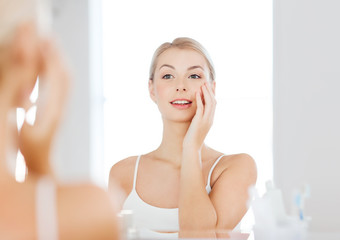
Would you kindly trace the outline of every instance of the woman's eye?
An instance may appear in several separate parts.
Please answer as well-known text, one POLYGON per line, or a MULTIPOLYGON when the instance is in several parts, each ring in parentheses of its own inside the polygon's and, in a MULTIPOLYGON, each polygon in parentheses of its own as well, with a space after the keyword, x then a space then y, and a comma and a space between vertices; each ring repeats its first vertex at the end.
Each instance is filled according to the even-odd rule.
POLYGON ((161 78, 166 79, 170 79, 174 77, 170 74, 166 74, 161 78))
POLYGON ((196 74, 193 74, 189 76, 189 78, 196 79, 200 79, 201 77, 200 76, 196 74))

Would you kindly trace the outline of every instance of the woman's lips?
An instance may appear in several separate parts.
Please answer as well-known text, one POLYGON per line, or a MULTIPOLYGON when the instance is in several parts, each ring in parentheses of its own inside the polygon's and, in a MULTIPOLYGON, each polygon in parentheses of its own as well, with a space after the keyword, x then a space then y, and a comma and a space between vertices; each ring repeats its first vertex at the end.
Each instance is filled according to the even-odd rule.
POLYGON ((187 99, 176 99, 172 101, 171 100, 170 104, 177 109, 186 109, 191 107, 192 103, 193 102, 187 99))

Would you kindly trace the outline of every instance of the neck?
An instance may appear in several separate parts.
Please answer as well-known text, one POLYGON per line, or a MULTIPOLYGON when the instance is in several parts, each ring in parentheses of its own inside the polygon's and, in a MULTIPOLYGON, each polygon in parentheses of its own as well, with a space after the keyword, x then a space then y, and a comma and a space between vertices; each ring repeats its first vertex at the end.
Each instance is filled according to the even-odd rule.
POLYGON ((7 165, 7 147, 10 142, 12 139, 9 138, 9 130, 14 126, 10 126, 8 118, 11 110, 11 102, 12 96, 9 95, 9 93, 0 89, 0 143, 0 182, 7 182, 14 179, 10 173, 9 173, 7 165))
POLYGON ((7 159, 6 148, 8 136, 8 132, 7 115, 3 110, 3 105, 0 103, 0 151, 0 183, 4 182, 8 182, 12 177, 9 173, 7 166, 7 159))
MULTIPOLYGON (((183 141, 191 122, 174 122, 163 119, 163 134, 162 141, 159 147, 155 151, 155 153, 159 158, 164 159, 172 163, 177 166, 181 166, 182 159, 183 145, 183 141)), ((204 143, 200 151, 205 152, 207 147, 204 143)))

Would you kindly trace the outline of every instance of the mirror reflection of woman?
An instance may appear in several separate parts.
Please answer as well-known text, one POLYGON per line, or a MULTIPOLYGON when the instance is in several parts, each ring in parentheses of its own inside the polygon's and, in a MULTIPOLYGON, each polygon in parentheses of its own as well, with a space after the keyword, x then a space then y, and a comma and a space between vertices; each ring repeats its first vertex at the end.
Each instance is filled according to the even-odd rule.
POLYGON ((69 74, 59 50, 53 40, 48 37, 43 27, 48 19, 44 18, 48 13, 48 8, 43 8, 45 0, 0 0, 0 239, 30 239, 45 240, 83 239, 118 239, 118 228, 115 209, 105 191, 89 183, 67 185, 59 183, 54 176, 50 161, 53 143, 63 111, 69 86, 69 74), (27 110, 32 104, 29 97, 36 83, 39 74, 39 95, 37 101, 37 114, 34 124, 30 125, 25 121, 18 134, 15 113, 17 108, 23 108, 27 110), (16 154, 18 147, 23 154, 27 168, 27 177, 23 183, 18 183, 7 165, 8 152, 14 149, 16 154))
MULTIPOLYGON (((233 230, 247 211, 248 188, 256 182, 257 174, 255 162, 249 155, 245 154, 226 155, 206 145, 204 141, 213 123, 216 105, 215 94, 216 85, 214 68, 211 60, 203 46, 195 40, 188 38, 177 38, 171 43, 164 43, 155 52, 151 63, 149 79, 149 91, 151 99, 157 105, 163 119, 163 136, 159 147, 153 151, 142 155, 129 157, 120 161, 113 166, 110 173, 109 190, 117 183, 127 195, 120 209, 132 209, 137 228, 147 236, 172 236, 176 237, 178 231, 196 231, 233 230)), ((145 136, 146 142, 149 136, 145 136)))

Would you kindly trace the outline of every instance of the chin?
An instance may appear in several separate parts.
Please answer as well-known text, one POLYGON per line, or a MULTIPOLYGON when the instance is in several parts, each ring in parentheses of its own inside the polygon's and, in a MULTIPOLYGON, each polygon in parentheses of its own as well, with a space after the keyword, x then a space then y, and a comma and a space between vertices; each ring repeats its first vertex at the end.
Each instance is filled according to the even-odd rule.
POLYGON ((182 114, 183 115, 176 115, 178 116, 171 115, 173 116, 169 116, 163 117, 169 121, 179 123, 190 123, 192 120, 194 116, 194 114, 188 115, 186 115, 186 116, 182 114))

